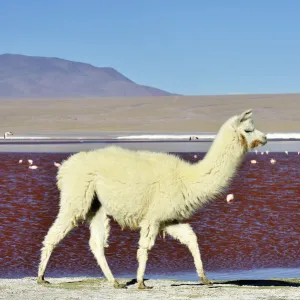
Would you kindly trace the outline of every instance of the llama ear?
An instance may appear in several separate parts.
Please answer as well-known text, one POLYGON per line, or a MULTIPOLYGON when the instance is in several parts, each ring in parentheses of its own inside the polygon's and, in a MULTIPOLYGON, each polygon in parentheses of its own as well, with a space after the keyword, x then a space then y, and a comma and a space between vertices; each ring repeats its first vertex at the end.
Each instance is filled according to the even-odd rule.
POLYGON ((238 116, 238 122, 240 123, 252 117, 252 109, 249 109, 243 112, 243 113, 238 116))

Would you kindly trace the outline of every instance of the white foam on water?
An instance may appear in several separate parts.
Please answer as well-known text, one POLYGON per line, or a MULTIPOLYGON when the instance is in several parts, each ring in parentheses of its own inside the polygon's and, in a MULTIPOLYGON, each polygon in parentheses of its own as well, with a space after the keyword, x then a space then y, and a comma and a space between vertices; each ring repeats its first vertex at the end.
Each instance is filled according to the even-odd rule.
MULTIPOLYGON (((200 140, 213 140, 216 136, 216 134, 196 134, 190 135, 186 134, 182 135, 171 135, 155 134, 157 135, 150 134, 148 135, 142 134, 138 135, 132 135, 118 136, 117 139, 148 139, 152 140, 153 139, 157 140, 162 139, 162 140, 171 139, 182 139, 186 140, 191 138, 193 139, 197 138, 200 140)), ((300 133, 269 133, 267 134, 266 134, 268 139, 272 140, 273 139, 300 139, 300 133)))
MULTIPOLYGON (((12 135, 6 138, 6 140, 66 140, 64 139, 73 140, 90 140, 97 139, 136 140, 190 140, 190 138, 194 140, 205 140, 209 141, 213 140, 216 136, 216 134, 211 133, 187 134, 189 133, 181 134, 129 134, 121 135, 117 133, 106 133, 104 134, 91 134, 81 135, 77 134, 63 135, 58 134, 42 135, 12 135)), ((266 133, 268 140, 279 139, 285 140, 294 139, 300 139, 300 133, 266 133)), ((0 140, 5 138, 0 136, 0 140)))
POLYGON ((160 139, 164 140, 169 139, 182 139, 187 140, 192 137, 193 139, 196 137, 199 139, 206 139, 210 140, 214 139, 216 135, 212 134, 201 134, 199 135, 136 135, 120 136, 116 138, 119 139, 153 139, 158 140, 160 139))

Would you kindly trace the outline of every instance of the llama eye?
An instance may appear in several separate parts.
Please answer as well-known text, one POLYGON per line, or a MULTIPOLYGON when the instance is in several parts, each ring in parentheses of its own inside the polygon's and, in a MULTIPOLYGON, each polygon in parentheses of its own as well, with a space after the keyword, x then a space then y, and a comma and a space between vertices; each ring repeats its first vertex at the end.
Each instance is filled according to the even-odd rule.
POLYGON ((253 131, 251 130, 243 130, 247 133, 251 133, 253 131))

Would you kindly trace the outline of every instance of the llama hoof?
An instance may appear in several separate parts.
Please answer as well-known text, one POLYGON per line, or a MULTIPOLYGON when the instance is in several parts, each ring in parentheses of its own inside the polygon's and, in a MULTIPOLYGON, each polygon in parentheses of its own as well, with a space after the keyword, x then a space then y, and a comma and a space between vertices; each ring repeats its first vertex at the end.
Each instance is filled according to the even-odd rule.
POLYGON ((114 285, 113 283, 114 288, 121 289, 121 288, 125 288, 126 290, 127 286, 126 283, 120 284, 118 281, 114 281, 114 285))
POLYGON ((42 277, 38 277, 37 282, 39 284, 43 284, 46 285, 51 283, 47 281, 46 281, 43 276, 42 277))
POLYGON ((214 284, 206 278, 202 279, 201 282, 205 285, 211 286, 214 284))
POLYGON ((153 289, 153 287, 151 286, 146 286, 143 281, 139 283, 138 288, 140 290, 146 290, 153 289))

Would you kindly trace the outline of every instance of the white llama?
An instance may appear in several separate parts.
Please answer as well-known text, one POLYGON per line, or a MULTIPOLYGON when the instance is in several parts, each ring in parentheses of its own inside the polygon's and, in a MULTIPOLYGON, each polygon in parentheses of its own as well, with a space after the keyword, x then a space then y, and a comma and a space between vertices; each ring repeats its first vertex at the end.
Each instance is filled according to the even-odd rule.
POLYGON ((90 221, 90 248, 105 276, 116 288, 126 287, 126 284, 120 284, 114 277, 107 263, 104 252, 109 232, 109 217, 115 219, 123 228, 128 227, 133 230, 140 230, 139 248, 137 252, 138 265, 137 276, 138 288, 145 289, 144 276, 149 250, 153 247, 157 235, 161 232, 166 233, 186 245, 192 254, 198 275, 204 284, 211 284, 206 277, 201 258, 196 235, 189 224, 183 222, 208 201, 212 201, 225 190, 245 155, 249 149, 266 144, 267 140, 265 135, 254 128, 252 117, 252 110, 248 110, 240 115, 232 117, 224 123, 204 159, 196 163, 192 164, 170 154, 145 151, 132 151, 113 146, 108 148, 74 154, 62 163, 58 171, 57 184, 60 191, 60 208, 57 218, 48 232, 44 240, 38 274, 38 283, 47 283, 44 278, 46 267, 52 251, 63 238, 77 225, 78 221, 86 220, 90 221))

